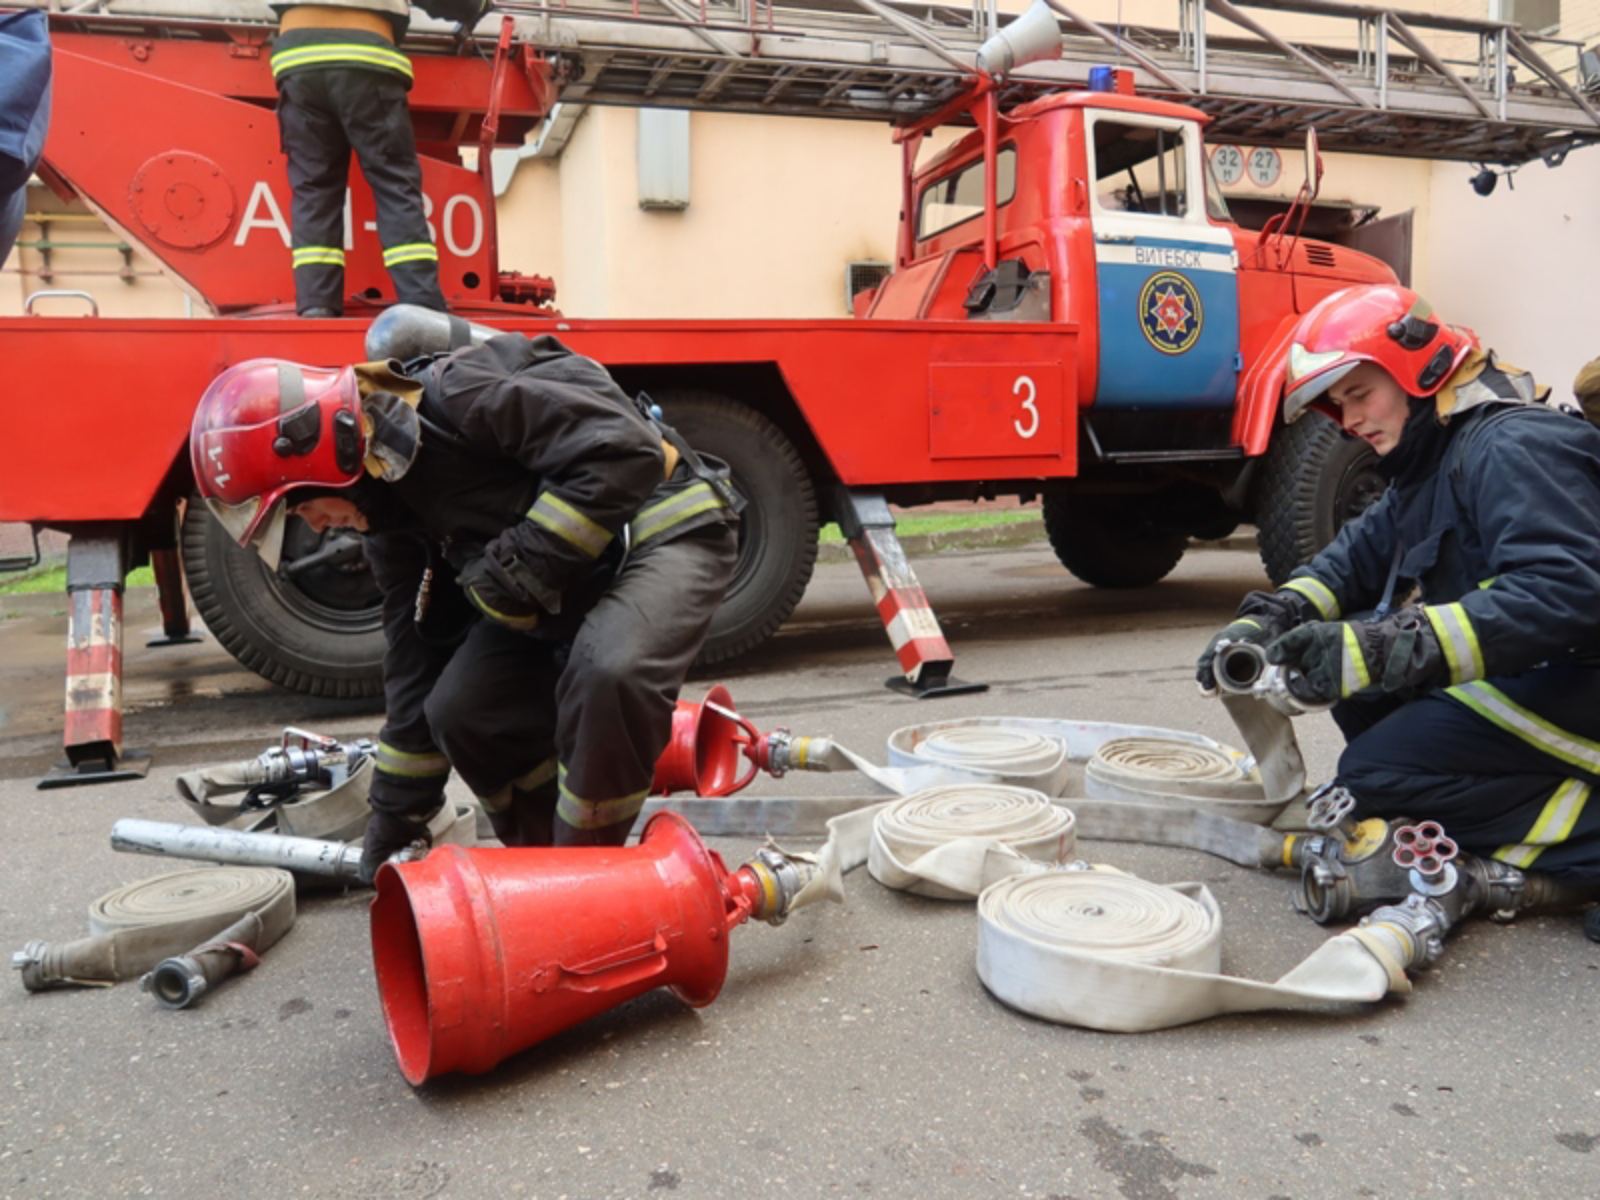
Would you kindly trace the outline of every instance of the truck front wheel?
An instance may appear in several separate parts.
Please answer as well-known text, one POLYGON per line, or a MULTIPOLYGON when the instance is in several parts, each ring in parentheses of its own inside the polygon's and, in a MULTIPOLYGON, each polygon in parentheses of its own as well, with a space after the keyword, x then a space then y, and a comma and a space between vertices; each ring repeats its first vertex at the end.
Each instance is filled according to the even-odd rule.
POLYGON ((738 537, 738 557, 732 582, 714 619, 699 661, 708 665, 730 659, 766 641, 792 613, 809 583, 817 554, 818 506, 810 475, 798 451, 780 428, 759 411, 716 394, 688 389, 661 390, 650 393, 661 404, 665 418, 696 450, 725 460, 731 469, 733 483, 746 500, 738 537))
POLYGON ((1160 581, 1176 567, 1186 549, 1187 535, 1166 530, 1153 520, 1143 497, 1076 495, 1048 492, 1042 501, 1045 529, 1058 560, 1073 576, 1095 587, 1128 588, 1147 586, 1160 581))
POLYGON ((1377 456, 1362 440, 1344 437, 1333 421, 1310 415, 1293 424, 1278 428, 1265 457, 1255 505, 1259 555, 1273 585, 1281 585, 1295 568, 1309 561, 1335 537, 1341 527, 1377 499, 1387 484, 1376 468, 1377 456))
MULTIPOLYGON (((358 554, 312 567, 292 577, 270 571, 253 551, 241 549, 195 497, 187 506, 181 536, 183 563, 196 609, 217 641, 244 666, 272 682, 308 695, 328 697, 363 697, 381 695, 384 645, 379 594, 364 559, 358 554)), ((320 536, 292 517, 285 534, 284 563, 308 556, 341 535, 336 532, 320 536)))

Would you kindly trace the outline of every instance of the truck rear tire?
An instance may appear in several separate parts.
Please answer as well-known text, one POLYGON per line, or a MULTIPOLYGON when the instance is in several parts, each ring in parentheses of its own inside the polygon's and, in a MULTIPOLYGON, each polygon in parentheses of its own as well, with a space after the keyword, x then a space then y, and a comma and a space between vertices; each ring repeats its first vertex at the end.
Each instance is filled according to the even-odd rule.
POLYGON ((1276 431, 1264 461, 1255 505, 1259 556, 1273 585, 1282 585, 1296 567, 1308 562, 1332 540, 1342 526, 1379 498, 1387 483, 1376 470, 1377 456, 1362 440, 1345 437, 1332 421, 1310 416, 1276 431))
POLYGON ((705 665, 725 661, 752 649, 769 639, 792 613, 809 583, 817 553, 819 510, 810 475, 798 451, 780 428, 760 412, 713 393, 689 389, 663 389, 650 393, 661 405, 666 420, 697 450, 727 461, 736 487, 748 502, 740 526, 738 560, 725 600, 714 617, 699 661, 705 665))
MULTIPOLYGON (((365 561, 313 569, 302 585, 270 572, 254 552, 239 548, 197 498, 191 500, 184 516, 181 539, 184 568, 196 609, 217 641, 244 666, 272 682, 311 696, 352 698, 381 695, 384 646, 380 600, 365 561)), ((298 542, 301 554, 316 546, 316 535, 293 517, 286 534, 285 559, 298 542)))
POLYGON ((1101 588, 1132 588, 1152 585, 1167 576, 1183 557, 1188 540, 1185 534, 1161 530, 1139 511, 1138 498, 1072 495, 1058 492, 1046 494, 1042 503, 1045 528, 1051 545, 1060 563, 1079 580, 1101 588))

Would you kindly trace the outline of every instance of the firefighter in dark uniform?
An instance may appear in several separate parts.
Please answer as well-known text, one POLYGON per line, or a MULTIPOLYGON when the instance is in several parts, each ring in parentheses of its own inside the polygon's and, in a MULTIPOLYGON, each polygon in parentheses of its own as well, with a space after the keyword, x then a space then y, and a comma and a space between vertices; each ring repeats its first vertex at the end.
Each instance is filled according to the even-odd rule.
POLYGON ((373 194, 384 263, 400 300, 442 310, 446 306, 438 281, 438 253, 425 218, 421 174, 406 96, 412 81, 412 64, 397 46, 409 23, 407 0, 323 0, 318 4, 273 3, 281 19, 270 62, 279 91, 278 119, 292 193, 292 257, 297 313, 307 317, 341 316, 344 298, 344 206, 352 149, 373 194))
POLYGON ((36 11, 0 14, 0 265, 7 259, 25 217, 28 181, 40 158, 48 126, 52 64, 46 13, 36 11))
POLYGON ((1222 638, 1263 643, 1269 660, 1289 667, 1290 689, 1309 701, 1336 702, 1331 713, 1348 740, 1334 781, 1355 795, 1360 816, 1438 820, 1464 850, 1575 882, 1600 882, 1600 664, 1600 432, 1573 406, 1554 406, 1528 375, 1480 348, 1473 333, 1444 324, 1415 293, 1397 286, 1362 286, 1324 299, 1300 320, 1286 366, 1284 416, 1292 422, 1314 407, 1372 445, 1389 485, 1383 496, 1276 592, 1247 595, 1234 622, 1208 645, 1196 672, 1203 691, 1215 688, 1211 659, 1222 638))
POLYGON ((267 359, 231 367, 206 391, 193 422, 191 456, 201 496, 236 539, 274 564, 287 510, 315 526, 359 528, 384 601, 386 720, 380 736, 363 868, 368 877, 393 852, 424 836, 453 765, 484 805, 500 840, 509 845, 621 844, 648 794, 656 759, 667 743, 676 697, 732 575, 738 500, 720 463, 702 458, 619 389, 604 369, 553 339, 510 334, 430 360, 321 370, 267 359))

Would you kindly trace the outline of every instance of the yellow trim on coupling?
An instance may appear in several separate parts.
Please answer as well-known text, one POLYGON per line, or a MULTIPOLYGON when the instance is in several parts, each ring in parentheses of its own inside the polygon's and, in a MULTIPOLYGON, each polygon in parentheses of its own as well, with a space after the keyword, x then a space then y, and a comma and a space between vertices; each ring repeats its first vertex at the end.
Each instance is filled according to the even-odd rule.
POLYGON ((761 885, 763 896, 762 913, 772 913, 777 910, 779 903, 779 898, 777 882, 771 870, 761 863, 757 862, 748 864, 761 885))
POLYGON ((338 43, 326 42, 274 52, 270 57, 271 70, 275 79, 284 72, 298 67, 347 64, 365 66, 376 66, 392 70, 410 79, 414 78, 413 66, 406 55, 396 50, 360 43, 338 43))
POLYGON ((436 246, 430 242, 403 243, 383 250, 383 265, 387 267, 413 261, 438 261, 439 256, 436 246))
POLYGON ((1371 684, 1370 674, 1359 640, 1352 625, 1346 623, 1342 629, 1344 644, 1342 654, 1341 670, 1343 694, 1348 696, 1368 688, 1371 684))
POLYGON ((722 500, 706 482, 700 481, 667 498, 639 511, 630 522, 632 541, 637 545, 661 535, 681 523, 705 512, 722 506, 722 500))
POLYGON ((794 739, 791 745, 791 758, 796 768, 802 769, 806 767, 809 750, 809 744, 812 739, 808 736, 803 736, 794 739))
POLYGON ((341 247, 306 246, 296 248, 291 253, 292 266, 296 268, 308 265, 328 265, 345 266, 345 254, 341 247))
POLYGON ((1294 591, 1310 602, 1324 620, 1337 620, 1340 614, 1340 605, 1336 595, 1329 587, 1313 576, 1306 575, 1290 579, 1279 589, 1294 591))
POLYGON ((613 535, 592 518, 552 492, 547 491, 540 493, 526 517, 573 546, 590 558, 597 558, 608 547, 613 535))
POLYGON ((1594 773, 1600 773, 1600 743, 1565 730, 1512 700, 1492 684, 1480 680, 1445 689, 1447 693, 1490 722, 1544 753, 1569 764, 1594 773))
POLYGON ((1501 846, 1491 857, 1522 869, 1529 868, 1548 846, 1561 843, 1569 838, 1587 803, 1591 792, 1591 786, 1579 779, 1567 779, 1557 788, 1543 807, 1539 816, 1523 842, 1501 846))
POLYGON ((595 829, 602 828, 635 818, 642 808, 649 793, 648 787, 636 793, 604 800, 588 800, 573 793, 566 785, 567 768, 563 765, 558 767, 559 795, 556 811, 558 817, 572 827, 582 829, 595 829))
POLYGON ((1296 834, 1286 834, 1284 840, 1281 855, 1281 865, 1290 868, 1293 864, 1293 847, 1299 839, 1296 834))
POLYGON ((1408 931, 1393 923, 1381 921, 1355 927, 1348 931, 1379 963, 1388 975, 1391 991, 1400 994, 1412 992, 1412 985, 1406 973, 1403 963, 1392 958, 1378 934, 1380 930, 1388 931, 1403 945, 1407 958, 1413 958, 1417 950, 1416 940, 1408 931))
POLYGON ((439 750, 421 751, 405 751, 380 740, 375 756, 375 767, 386 774, 412 778, 428 778, 448 775, 451 769, 449 759, 439 750))
POLYGON ((1443 649, 1450 671, 1450 682, 1454 685, 1481 678, 1486 674, 1480 643, 1468 614, 1460 602, 1435 606, 1424 606, 1423 610, 1443 649))

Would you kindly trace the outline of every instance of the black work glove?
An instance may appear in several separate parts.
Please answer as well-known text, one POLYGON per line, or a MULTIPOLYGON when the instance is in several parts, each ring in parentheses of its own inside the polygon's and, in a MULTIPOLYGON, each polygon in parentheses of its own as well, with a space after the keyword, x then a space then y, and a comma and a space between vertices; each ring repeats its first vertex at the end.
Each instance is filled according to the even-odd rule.
POLYGON ((537 627, 541 608, 516 582, 492 556, 486 554, 470 560, 457 574, 457 582, 469 601, 488 618, 508 628, 521 632, 531 632, 537 627))
POLYGON ((1251 642, 1264 647, 1303 621, 1308 614, 1305 601, 1294 591, 1281 590, 1274 592, 1254 591, 1247 594, 1237 610, 1234 620, 1211 638, 1197 661, 1195 678, 1203 695, 1212 695, 1218 690, 1213 667, 1218 647, 1225 642, 1251 642))
POLYGON ((367 825, 357 877, 361 883, 371 885, 380 866, 392 855, 418 842, 424 851, 431 846, 431 838, 427 829, 427 819, 403 816, 374 810, 367 825))
POLYGON ((1268 661, 1289 668, 1288 691, 1302 701, 1330 703, 1370 689, 1391 693, 1422 690, 1448 677, 1446 660, 1434 630, 1419 608, 1405 608, 1378 622, 1312 622, 1287 632, 1266 647, 1268 661))

